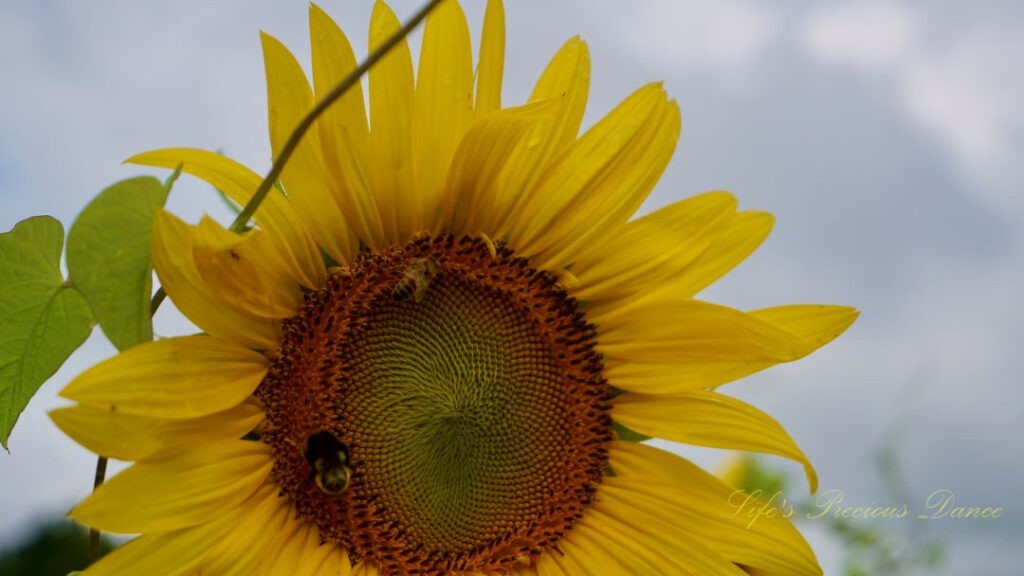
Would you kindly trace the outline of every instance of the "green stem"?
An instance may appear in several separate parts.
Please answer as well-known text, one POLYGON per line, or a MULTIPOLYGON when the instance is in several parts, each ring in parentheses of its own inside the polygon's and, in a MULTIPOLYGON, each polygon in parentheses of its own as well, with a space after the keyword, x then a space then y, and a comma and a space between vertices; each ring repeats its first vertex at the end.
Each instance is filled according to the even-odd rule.
MULTIPOLYGON (((89 555, 90 563, 94 562, 99 557, 101 540, 99 530, 92 528, 90 532, 89 555)), ((94 479, 94 490, 103 483, 106 471, 108 458, 101 456, 98 459, 94 479)))
MULTIPOLYGON (((285 166, 306 133, 313 125, 319 116, 351 88, 356 85, 366 72, 404 39, 434 9, 444 0, 429 0, 413 17, 376 49, 312 108, 294 129, 268 173, 246 205, 231 224, 230 229, 235 232, 242 232, 257 209, 279 178, 285 166)), ((93 528, 90 532, 90 564, 99 557, 100 532, 93 528)), ((94 490, 103 483, 106 470, 107 458, 100 456, 97 462, 94 484, 94 490)), ((151 299, 151 315, 155 315, 167 294, 161 286, 151 299)))
POLYGON ((161 285, 153 296, 151 302, 150 313, 151 311, 151 316, 155 315, 158 309, 165 299, 167 295, 165 291, 161 285))

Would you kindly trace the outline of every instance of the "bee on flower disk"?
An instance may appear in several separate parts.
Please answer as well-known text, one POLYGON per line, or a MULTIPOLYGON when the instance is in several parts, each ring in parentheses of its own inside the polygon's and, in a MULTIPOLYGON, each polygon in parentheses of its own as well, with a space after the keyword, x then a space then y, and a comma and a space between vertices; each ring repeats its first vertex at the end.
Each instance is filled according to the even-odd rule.
POLYGON ((393 299, 397 301, 407 300, 412 295, 416 304, 422 301, 431 283, 436 277, 440 270, 438 262, 434 258, 426 257, 412 259, 403 272, 403 277, 395 286, 392 292, 393 299))
POLYGON ((312 469, 311 473, 318 488, 326 494, 333 496, 337 496, 343 493, 350 483, 351 471, 348 466, 349 460, 348 448, 331 432, 323 430, 310 435, 307 441, 307 448, 304 456, 312 469))

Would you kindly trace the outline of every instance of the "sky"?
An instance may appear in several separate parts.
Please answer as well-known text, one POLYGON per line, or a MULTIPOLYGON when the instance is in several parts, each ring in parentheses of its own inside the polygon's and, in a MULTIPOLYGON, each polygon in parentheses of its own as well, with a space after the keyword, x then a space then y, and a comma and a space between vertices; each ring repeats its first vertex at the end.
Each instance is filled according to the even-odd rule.
MULTIPOLYGON (((731 190, 744 208, 770 210, 778 219, 773 234, 757 254, 700 297, 746 310, 794 302, 856 305, 863 313, 849 333, 811 357, 728 385, 721 390, 757 405, 782 423, 816 465, 823 490, 840 489, 852 506, 889 504, 872 460, 881 445, 896 442, 909 503, 918 508, 935 489, 951 489, 964 506, 1003 506, 1008 512, 998 521, 919 521, 913 528, 937 534, 951 546, 945 573, 1017 574, 1024 557, 1012 544, 1024 539, 1024 461, 1016 441, 1024 432, 1024 359, 1019 352, 1024 336, 1024 189, 1024 5, 1013 2, 846 0, 824 2, 647 0, 643 2, 518 0, 507 7, 506 105, 523 102, 547 60, 568 37, 578 34, 590 44, 593 76, 585 125, 590 125, 639 85, 660 79, 682 109, 683 129, 675 157, 642 212, 706 190, 731 190)), ((52 2, 0 3, 0 231, 33 214, 52 214, 66 224, 102 188, 125 177, 157 172, 120 164, 130 154, 182 144, 222 151, 264 173, 270 162, 259 29, 286 42, 309 70, 306 3, 257 1, 52 2)), ((56 430, 44 412, 63 403, 55 394, 70 378, 113 351, 98 330, 31 402, 0 459, 0 545, 15 540, 28 521, 67 511, 91 486, 94 458, 56 430)), ((207 186, 183 177, 167 207, 193 222, 206 212, 226 222, 228 215, 207 186)), ((321 4, 345 29, 358 53, 364 53, 370 0, 346 0, 321 4)), ((803 526, 828 574, 838 565, 842 554, 813 522, 803 526)), ((182 318, 165 306, 155 321, 158 336, 186 332, 182 318)), ((464 1, 476 44, 484 2, 464 1)), ((713 451, 678 448, 705 466, 717 464, 713 451)), ((417 3, 395 2, 399 17, 410 16, 417 3)), ((797 466, 777 461, 798 479, 797 466)))

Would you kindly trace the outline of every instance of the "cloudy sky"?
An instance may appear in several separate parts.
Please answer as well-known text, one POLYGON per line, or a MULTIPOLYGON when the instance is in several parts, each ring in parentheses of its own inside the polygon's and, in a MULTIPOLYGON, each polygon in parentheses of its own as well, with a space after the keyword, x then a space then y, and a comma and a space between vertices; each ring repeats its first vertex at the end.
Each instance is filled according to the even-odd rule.
MULTIPOLYGON (((704 190, 731 189, 746 208, 767 209, 778 216, 774 234, 754 257, 701 297, 745 309, 800 301, 850 304, 863 310, 859 322, 839 341, 799 364, 779 367, 723 389, 760 406, 784 424, 818 468, 823 489, 841 489, 850 505, 888 504, 871 458, 881 444, 897 439, 911 507, 937 488, 954 489, 959 504, 1008 508, 1000 521, 919 522, 913 529, 941 535, 952 547, 947 573, 1015 574, 1024 560, 1011 544, 1024 538, 1021 448, 1024 412, 1020 342, 1024 341, 1024 155, 1024 5, 1012 2, 934 0, 928 3, 848 0, 830 2, 680 1, 613 2, 517 0, 508 7, 505 103, 522 102, 547 59, 566 38, 578 33, 591 45, 593 75, 587 125, 642 83, 661 79, 683 110, 683 133, 674 159, 644 211, 704 190)), ((155 3, 122 1, 0 3, 0 231, 34 214, 53 214, 67 224, 92 196, 112 181, 147 172, 119 163, 133 153, 157 147, 187 145, 221 150, 262 172, 270 165, 259 29, 281 38, 308 64, 306 3, 253 1, 155 3)), ((0 545, 15 540, 28 521, 67 510, 90 486, 94 459, 51 426, 44 411, 61 404, 55 393, 70 377, 113 351, 97 332, 30 404, 0 461, 0 545)), ((227 218, 207 186, 182 179, 168 206, 194 221, 204 212, 227 218)), ((322 4, 348 32, 354 46, 365 46, 370 0, 347 0, 322 4)), ((813 524, 806 527, 827 571, 838 565, 840 554, 813 524)), ((157 318, 157 334, 175 334, 186 328, 168 306, 157 318)), ((466 0, 466 11, 477 35, 484 2, 466 0)), ((706 465, 716 461, 707 451, 683 450, 706 465)), ((410 15, 416 3, 395 3, 399 15, 410 15)))

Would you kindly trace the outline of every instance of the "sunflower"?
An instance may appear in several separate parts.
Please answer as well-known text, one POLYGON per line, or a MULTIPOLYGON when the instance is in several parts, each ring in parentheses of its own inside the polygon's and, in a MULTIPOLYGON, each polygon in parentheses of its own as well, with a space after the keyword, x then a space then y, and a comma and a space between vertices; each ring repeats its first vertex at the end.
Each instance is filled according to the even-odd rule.
MULTIPOLYGON (((814 555, 794 527, 778 516, 751 523, 729 503, 733 489, 679 456, 636 441, 644 437, 781 455, 803 463, 813 488, 815 475, 805 456, 775 420, 715 387, 778 363, 803 357, 842 333, 857 316, 851 308, 813 305, 785 306, 745 312, 695 299, 695 295, 744 259, 764 240, 774 221, 766 212, 738 211, 735 197, 720 191, 682 200, 640 218, 632 219, 670 160, 680 128, 679 110, 657 83, 640 88, 580 136, 590 67, 586 43, 572 38, 554 55, 524 106, 501 107, 505 20, 500 0, 487 3, 476 74, 465 15, 455 1, 445 2, 427 18, 415 83, 409 47, 403 42, 369 72, 369 118, 359 89, 348 92, 307 134, 247 233, 235 234, 206 217, 194 226, 162 211, 154 224, 151 258, 170 300, 204 332, 137 346, 84 372, 61 392, 77 404, 51 413, 60 429, 99 455, 136 462, 76 506, 69 516, 96 529, 141 535, 92 566, 85 574, 451 575, 710 574, 820 574, 814 555)), ((275 157, 305 112, 357 65, 349 41, 324 11, 311 6, 312 87, 294 57, 274 38, 263 35, 271 142, 275 157)), ((164 149, 135 156, 130 163, 182 168, 245 204, 261 182, 259 175, 220 155, 195 149, 164 149)), ((371 49, 400 28, 393 11, 378 1, 369 24, 371 49)))

